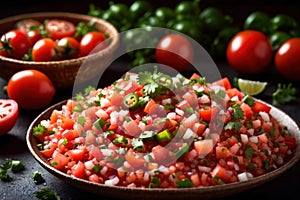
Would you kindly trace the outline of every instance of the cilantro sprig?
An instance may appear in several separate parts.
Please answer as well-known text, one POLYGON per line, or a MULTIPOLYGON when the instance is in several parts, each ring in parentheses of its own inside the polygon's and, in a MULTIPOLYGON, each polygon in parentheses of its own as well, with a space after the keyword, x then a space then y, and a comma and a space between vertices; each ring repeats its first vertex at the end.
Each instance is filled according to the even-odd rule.
POLYGON ((279 83, 277 87, 275 92, 273 93, 272 94, 272 104, 275 106, 283 105, 292 101, 296 99, 296 95, 297 91, 296 89, 291 83, 287 84, 281 84, 279 83))
POLYGON ((172 79, 169 75, 159 72, 158 71, 156 67, 153 73, 152 73, 148 71, 139 72, 138 75, 137 80, 140 85, 144 85, 143 92, 144 96, 157 97, 158 97, 162 94, 165 93, 168 88, 168 87, 172 85, 172 79))

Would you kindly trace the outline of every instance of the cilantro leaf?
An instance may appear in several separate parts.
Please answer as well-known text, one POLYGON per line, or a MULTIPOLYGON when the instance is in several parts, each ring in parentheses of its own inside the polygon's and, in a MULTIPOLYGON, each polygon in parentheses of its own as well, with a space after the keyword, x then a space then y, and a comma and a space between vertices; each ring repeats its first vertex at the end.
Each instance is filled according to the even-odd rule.
POLYGON ((48 188, 41 188, 41 189, 35 192, 35 196, 40 199, 43 200, 60 200, 60 196, 58 195, 54 192, 48 188))
POLYGON ((285 104, 290 102, 296 99, 296 94, 297 92, 295 87, 290 83, 288 85, 286 84, 281 84, 279 83, 275 92, 272 93, 272 104, 275 106, 277 106, 285 104))

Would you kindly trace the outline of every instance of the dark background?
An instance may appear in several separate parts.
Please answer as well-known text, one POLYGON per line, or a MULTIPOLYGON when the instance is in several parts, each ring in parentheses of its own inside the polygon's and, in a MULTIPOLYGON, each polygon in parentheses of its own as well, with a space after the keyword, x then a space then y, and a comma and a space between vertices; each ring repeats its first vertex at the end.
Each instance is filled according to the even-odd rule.
MULTIPOLYGON (((65 200, 74 199, 110 199, 106 197, 97 196, 71 186, 44 170, 34 159, 27 149, 25 138, 26 131, 32 121, 41 111, 22 111, 21 109, 19 118, 14 128, 7 134, 0 138, 0 164, 4 162, 6 158, 23 160, 26 166, 26 170, 18 174, 9 174, 15 179, 9 183, 0 182, 0 200, 36 199, 33 193, 41 187, 48 187, 59 194, 61 198, 65 200), (35 185, 31 179, 31 174, 36 170, 41 171, 46 181, 47 185, 35 185)), ((203 0, 200 4, 203 8, 210 6, 215 6, 221 9, 224 13, 229 14, 234 18, 234 22, 241 25, 245 19, 251 12, 259 10, 267 12, 271 16, 281 13, 290 15, 300 22, 300 1, 284 0, 251 0, 203 0)), ((91 2, 100 8, 107 9, 109 0, 74 0, 70 1, 58 0, 47 1, 39 0, 7 0, 4 5, 1 1, 0 10, 0 19, 2 18, 25 13, 45 11, 61 11, 87 14, 91 2)), ((276 179, 261 186, 233 196, 224 197, 223 199, 284 199, 298 199, 299 195, 300 164, 299 161, 296 165, 276 179)), ((280 75, 273 71, 269 71, 264 74, 255 76, 245 76, 245 78, 263 80, 270 82, 268 89, 259 98, 271 103, 271 95, 278 82, 284 81, 280 75)), ((300 100, 298 95, 298 99, 290 104, 279 107, 299 123, 300 121, 300 100)), ((231 69, 225 61, 218 61, 217 64, 223 76, 227 76, 232 79, 234 77, 239 75, 231 69)), ((174 8, 178 1, 170 0, 155 0, 151 3, 156 6, 168 6, 174 8)), ((69 92, 58 92, 53 100, 53 104, 69 97, 69 92)), ((0 78, 0 89, 8 83, 0 78)), ((131 4, 134 0, 124 1, 114 1, 131 4)), ((0 98, 8 98, 1 90, 0 98)), ((299 83, 297 83, 297 88, 299 93, 299 83)), ((114 63, 116 68, 119 63, 114 63)), ((118 61, 125 63, 127 61, 118 61)))

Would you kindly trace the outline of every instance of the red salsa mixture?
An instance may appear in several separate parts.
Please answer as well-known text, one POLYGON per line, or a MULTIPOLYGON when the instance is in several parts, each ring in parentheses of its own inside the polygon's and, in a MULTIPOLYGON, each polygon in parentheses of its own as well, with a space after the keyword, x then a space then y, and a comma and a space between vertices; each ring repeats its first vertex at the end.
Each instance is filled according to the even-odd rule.
POLYGON ((136 188, 181 188, 218 185, 244 181, 267 173, 283 165, 293 156, 296 145, 296 138, 270 114, 271 107, 264 103, 244 94, 232 86, 226 77, 212 83, 206 83, 205 78, 194 73, 189 79, 179 74, 175 76, 170 76, 154 70, 154 72, 147 71, 136 73, 129 72, 110 86, 97 89, 89 87, 72 99, 67 100, 60 110, 53 110, 51 117, 33 128, 33 133, 40 142, 38 146, 42 154, 48 159, 51 166, 72 176, 98 183, 113 186, 120 186, 136 188))

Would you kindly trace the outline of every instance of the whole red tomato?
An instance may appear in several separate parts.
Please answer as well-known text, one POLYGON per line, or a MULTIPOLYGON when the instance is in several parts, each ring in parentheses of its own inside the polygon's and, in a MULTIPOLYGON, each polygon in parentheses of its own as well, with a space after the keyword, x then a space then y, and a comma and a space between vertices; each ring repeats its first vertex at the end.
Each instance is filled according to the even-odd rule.
POLYGON ((40 109, 50 104, 53 98, 56 91, 50 79, 43 73, 37 70, 23 70, 16 73, 12 76, 8 82, 7 91, 9 98, 15 100, 18 104, 20 108, 27 110, 31 110, 40 109))
POLYGON ((179 71, 183 71, 192 65, 191 64, 191 63, 194 57, 194 51, 192 46, 190 42, 183 36, 179 34, 169 34, 165 36, 159 41, 159 42, 156 47, 155 54, 155 58, 158 63, 166 65, 175 69, 179 71))
POLYGON ((85 34, 82 38, 79 45, 80 53, 81 56, 85 56, 89 54, 91 52, 99 51, 107 47, 107 44, 105 35, 103 33, 95 31, 93 31, 85 34))
POLYGON ((241 73, 245 73, 254 74, 259 73, 265 71, 269 67, 272 60, 273 50, 270 42, 267 36, 261 32, 254 30, 245 30, 238 33, 233 37, 228 45, 226 54, 227 60, 232 68, 241 73))
POLYGON ((8 55, 13 58, 18 59, 22 59, 24 55, 28 53, 30 48, 31 48, 31 44, 26 34, 18 30, 13 30, 6 32, 1 38, 1 42, 3 47, 7 52, 8 55))
POLYGON ((54 40, 58 40, 64 37, 70 37, 74 35, 76 31, 76 29, 75 25, 71 22, 66 20, 60 19, 51 19, 53 20, 49 20, 46 24, 46 29, 49 33, 51 38, 54 40))
POLYGON ((32 49, 32 57, 33 61, 49 61, 58 60, 60 56, 60 51, 58 46, 56 42, 50 38, 42 38, 35 43, 32 49))
POLYGON ((9 99, 0 99, 0 135, 2 135, 10 131, 14 126, 17 120, 19 111, 17 102, 13 100, 9 99))
POLYGON ((289 80, 296 81, 300 81, 300 38, 291 38, 282 44, 275 54, 275 66, 276 68, 282 76, 289 80))
POLYGON ((62 56, 66 58, 75 58, 79 56, 79 43, 75 38, 71 37, 65 37, 61 39, 57 43, 61 50, 63 55, 62 56))

